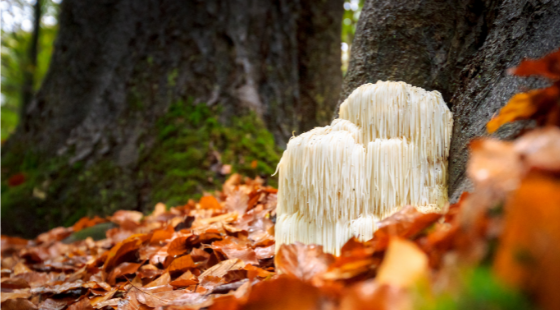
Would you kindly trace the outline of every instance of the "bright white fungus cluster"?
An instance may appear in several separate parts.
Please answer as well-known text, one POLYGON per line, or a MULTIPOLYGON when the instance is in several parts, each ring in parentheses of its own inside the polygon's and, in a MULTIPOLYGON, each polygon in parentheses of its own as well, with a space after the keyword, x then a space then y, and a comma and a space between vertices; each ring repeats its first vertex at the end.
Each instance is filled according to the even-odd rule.
POLYGON ((402 82, 379 82, 375 84, 365 84, 356 89, 341 105, 338 118, 333 121, 330 126, 316 128, 291 139, 278 166, 279 184, 276 231, 276 246, 296 241, 323 245, 326 252, 338 254, 343 244, 353 235, 365 241, 373 237, 377 222, 407 205, 415 206, 420 211, 438 211, 447 203, 447 163, 452 127, 452 115, 438 91, 429 92, 402 82))

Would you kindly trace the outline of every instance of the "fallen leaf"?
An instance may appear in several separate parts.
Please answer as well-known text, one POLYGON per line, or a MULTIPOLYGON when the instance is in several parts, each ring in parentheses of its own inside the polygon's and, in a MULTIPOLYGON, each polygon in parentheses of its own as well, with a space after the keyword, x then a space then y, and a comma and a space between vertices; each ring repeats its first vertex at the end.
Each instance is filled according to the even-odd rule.
POLYGON ((325 272, 330 264, 334 261, 334 256, 331 254, 323 252, 323 247, 318 245, 306 245, 296 241, 294 244, 283 244, 281 245, 275 258, 275 265, 281 272, 300 279, 304 281, 310 281, 315 277, 325 272))
POLYGON ((215 197, 211 196, 205 196, 200 199, 200 207, 203 209, 221 209, 222 207, 215 197))
POLYGON ((560 217, 560 181, 556 178, 537 173, 531 173, 521 184, 519 188, 507 202, 505 207, 506 213, 505 218, 506 222, 494 262, 494 269, 496 273, 503 281, 509 285, 526 290, 535 296, 542 309, 560 309, 560 296, 557 292, 557 281, 560 276, 560 250, 557 245, 560 244, 560 227, 557 222, 560 217))
POLYGON ((9 187, 15 187, 25 183, 26 179, 26 178, 25 174, 21 173, 17 173, 17 174, 12 175, 9 177, 7 182, 9 187))
POLYGON ((125 275, 137 273, 135 272, 140 268, 141 264, 137 263, 124 262, 112 270, 107 279, 107 283, 114 285, 116 281, 116 279, 125 275))
POLYGON ((34 310, 38 308, 33 304, 33 303, 26 299, 21 298, 17 298, 15 299, 10 299, 2 302, 1 306, 3 310, 34 310))
POLYGON ((428 273, 428 259, 425 253, 420 250, 417 245, 410 241, 396 237, 393 237, 390 242, 384 259, 379 268, 376 279, 379 284, 385 284, 405 288, 409 288, 421 280, 427 279, 428 273))
POLYGON ((369 280, 354 285, 344 292, 340 305, 340 310, 409 310, 413 309, 411 298, 405 290, 401 287, 384 284, 380 284, 373 280, 369 280))
POLYGON ((296 278, 285 276, 281 276, 273 280, 259 282, 252 287, 247 302, 241 309, 277 310, 284 310, 286 309, 295 310, 320 309, 321 295, 318 289, 311 285, 296 278))
POLYGON ((171 275, 184 272, 188 269, 190 268, 194 268, 196 265, 190 255, 184 255, 173 260, 168 268, 168 271, 171 275))
POLYGON ((258 264, 257 258, 256 254, 254 250, 250 248, 250 244, 248 242, 240 241, 239 239, 231 237, 227 237, 220 241, 216 241, 212 243, 212 248, 216 250, 221 251, 229 258, 232 259, 237 258, 242 260, 243 262, 251 264, 258 264))
POLYGON ((199 276, 199 280, 209 276, 216 277, 223 277, 228 271, 233 270, 243 269, 245 265, 242 260, 238 259, 228 259, 217 264, 208 269, 199 276))
POLYGON ((539 59, 534 60, 528 59, 523 60, 517 67, 509 69, 508 73, 519 76, 524 76, 539 75, 553 80, 560 79, 560 49, 557 51, 549 54, 539 59))
POLYGON ((186 272, 176 279, 170 282, 169 284, 175 287, 187 287, 191 285, 194 285, 198 283, 197 277, 193 275, 190 271, 186 271, 186 272))
POLYGON ((545 128, 539 128, 525 134, 514 142, 514 151, 520 154, 523 162, 526 167, 556 172, 560 172, 560 128, 550 126, 545 128))

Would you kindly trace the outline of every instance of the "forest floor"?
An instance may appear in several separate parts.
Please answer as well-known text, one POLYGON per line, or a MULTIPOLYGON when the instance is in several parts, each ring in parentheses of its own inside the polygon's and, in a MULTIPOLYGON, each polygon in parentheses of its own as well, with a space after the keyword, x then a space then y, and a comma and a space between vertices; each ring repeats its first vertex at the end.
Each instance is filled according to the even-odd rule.
POLYGON ((351 239, 343 247, 339 257, 324 253, 321 246, 299 244, 283 245, 275 252, 274 230, 277 190, 263 185, 263 180, 244 178, 234 173, 223 185, 222 190, 177 207, 168 208, 160 203, 149 216, 133 211, 119 211, 107 218, 83 218, 71 227, 54 229, 31 240, 2 236, 1 300, 3 309, 179 309, 468 309, 560 309, 560 296, 557 292, 557 281, 560 277, 560 177, 560 51, 537 61, 525 61, 512 73, 523 76, 539 74, 554 81, 550 87, 516 95, 487 126, 491 133, 503 124, 519 119, 536 119, 537 128, 524 132, 514 141, 501 141, 490 138, 475 139, 471 144, 467 173, 475 188, 441 213, 423 214, 408 206, 380 222, 372 240, 351 239), (103 228, 101 237, 95 238, 95 229, 103 228))

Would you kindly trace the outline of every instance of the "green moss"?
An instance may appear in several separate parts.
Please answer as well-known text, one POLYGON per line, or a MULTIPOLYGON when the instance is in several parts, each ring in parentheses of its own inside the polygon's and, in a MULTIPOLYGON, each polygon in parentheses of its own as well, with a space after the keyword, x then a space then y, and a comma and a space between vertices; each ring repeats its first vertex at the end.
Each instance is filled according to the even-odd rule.
MULTIPOLYGON (((146 172, 148 181, 152 188, 151 203, 163 202, 170 205, 184 204, 189 198, 199 198, 203 190, 210 190, 219 189, 225 180, 224 176, 211 169, 217 160, 215 154, 219 154, 222 163, 232 165, 233 171, 252 177, 259 175, 268 176, 272 174, 279 159, 280 150, 275 146, 273 137, 254 114, 231 118, 225 126, 215 116, 220 114, 219 108, 211 108, 203 104, 194 104, 190 101, 178 101, 170 107, 166 115, 158 120, 156 127, 158 141, 150 153, 145 154, 141 170, 146 172), (254 159, 258 162, 257 166, 254 170, 250 165, 254 159)), ((269 180, 272 184, 276 185, 275 180, 269 180)))
POLYGON ((496 278, 488 267, 478 267, 474 269, 463 270, 458 287, 451 286, 446 290, 433 299, 426 298, 427 294, 422 291, 418 292, 420 298, 416 304, 418 309, 431 310, 449 310, 453 309, 462 310, 478 309, 505 310, 524 310, 535 309, 535 306, 530 302, 526 296, 519 292, 507 287, 496 278))

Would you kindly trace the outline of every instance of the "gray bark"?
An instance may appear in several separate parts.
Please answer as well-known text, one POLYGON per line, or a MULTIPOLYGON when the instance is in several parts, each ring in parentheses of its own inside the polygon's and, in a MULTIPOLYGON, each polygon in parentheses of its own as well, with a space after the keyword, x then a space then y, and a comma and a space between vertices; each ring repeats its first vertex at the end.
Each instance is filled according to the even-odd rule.
MULTIPOLYGON (((485 124, 508 100, 511 96, 525 88, 545 86, 544 81, 512 77, 505 74, 507 68, 515 66, 525 57, 538 58, 560 47, 560 1, 494 0, 443 1, 431 0, 370 0, 365 3, 358 25, 355 41, 352 47, 350 64, 347 75, 344 79, 340 102, 358 86, 365 83, 374 83, 379 80, 393 80, 402 81, 430 90, 439 90, 454 114, 454 127, 449 160, 449 192, 451 200, 455 201, 463 191, 471 189, 465 175, 466 162, 468 158, 468 143, 474 137, 487 135, 485 124)), ((508 139, 515 136, 524 124, 505 125, 494 135, 500 138, 508 139)))

